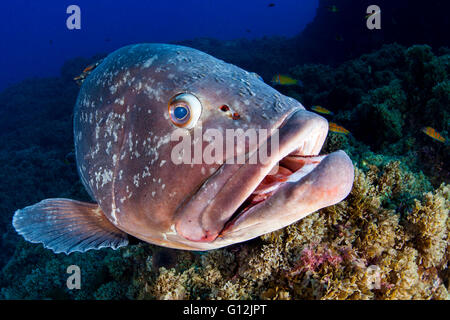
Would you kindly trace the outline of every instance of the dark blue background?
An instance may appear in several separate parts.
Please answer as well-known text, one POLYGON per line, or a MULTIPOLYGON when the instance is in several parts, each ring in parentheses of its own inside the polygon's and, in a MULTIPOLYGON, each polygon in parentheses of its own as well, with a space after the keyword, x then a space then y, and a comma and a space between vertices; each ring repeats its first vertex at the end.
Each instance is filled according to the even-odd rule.
POLYGON ((60 68, 65 60, 78 56, 89 56, 101 52, 107 53, 127 44, 142 42, 165 42, 190 39, 198 37, 212 37, 224 40, 238 38, 254 38, 270 35, 293 36, 299 33, 314 17, 319 0, 153 0, 45 0, 41 1, 23 0, 3 1, 0 11, 0 37, 1 41, 0 66, 1 73, 0 82, 0 89, 30 76, 47 76, 58 75, 60 68), (81 30, 67 30, 66 25, 66 8, 73 3, 81 8, 81 30), (268 3, 274 3, 275 7, 269 7, 268 3))

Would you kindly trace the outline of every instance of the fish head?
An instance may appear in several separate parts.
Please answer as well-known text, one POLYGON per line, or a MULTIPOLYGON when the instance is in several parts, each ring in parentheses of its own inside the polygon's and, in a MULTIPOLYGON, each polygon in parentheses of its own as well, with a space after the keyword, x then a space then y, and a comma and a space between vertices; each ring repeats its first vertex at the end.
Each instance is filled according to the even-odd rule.
POLYGON ((319 154, 328 132, 328 123, 326 119, 305 109, 300 102, 281 94, 251 73, 194 49, 174 45, 146 44, 125 47, 109 55, 85 80, 77 102, 75 121, 75 137, 77 161, 81 178, 89 193, 97 201, 109 220, 120 229, 142 240, 167 247, 195 250, 209 250, 248 240, 286 226, 321 208, 337 203, 349 194, 353 181, 353 164, 343 151, 321 156, 319 154))

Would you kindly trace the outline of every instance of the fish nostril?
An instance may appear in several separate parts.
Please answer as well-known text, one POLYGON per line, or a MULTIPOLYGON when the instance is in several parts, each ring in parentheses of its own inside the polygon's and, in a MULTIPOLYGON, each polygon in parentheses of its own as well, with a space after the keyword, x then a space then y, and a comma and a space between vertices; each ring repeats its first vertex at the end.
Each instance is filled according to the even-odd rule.
POLYGON ((233 112, 228 105, 222 105, 220 108, 221 111, 226 113, 231 119, 236 120, 240 119, 240 114, 236 112, 233 112))
POLYGON ((220 108, 220 110, 224 112, 227 112, 231 109, 226 105, 222 105, 220 108))

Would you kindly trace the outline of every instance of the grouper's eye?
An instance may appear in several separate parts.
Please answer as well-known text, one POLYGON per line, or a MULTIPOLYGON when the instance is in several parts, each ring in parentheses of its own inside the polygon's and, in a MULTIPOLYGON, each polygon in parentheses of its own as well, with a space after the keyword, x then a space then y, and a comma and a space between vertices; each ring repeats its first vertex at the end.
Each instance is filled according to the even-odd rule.
POLYGON ((191 94, 187 93, 181 93, 172 98, 169 103, 169 113, 172 123, 179 127, 189 129, 193 128, 197 122, 201 114, 202 106, 198 98, 191 94))

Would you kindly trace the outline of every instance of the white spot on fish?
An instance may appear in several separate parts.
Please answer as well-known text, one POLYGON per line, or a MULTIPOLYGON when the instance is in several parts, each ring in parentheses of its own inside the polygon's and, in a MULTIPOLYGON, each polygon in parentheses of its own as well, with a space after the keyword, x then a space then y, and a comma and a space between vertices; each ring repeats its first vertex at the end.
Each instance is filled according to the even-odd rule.
POLYGON ((115 94, 117 90, 117 85, 111 85, 109 89, 111 94, 115 94))
POLYGON ((158 55, 154 55, 154 56, 147 60, 143 65, 144 68, 147 68, 151 66, 154 61, 158 58, 158 55))
POLYGON ((120 98, 115 99, 114 103, 122 105, 124 105, 124 98, 122 97, 123 98, 118 99, 120 98))
POLYGON ((135 186, 138 187, 139 187, 139 174, 137 174, 133 176, 133 181, 135 186))
POLYGON ((109 141, 107 142, 107 146, 106 150, 105 150, 108 155, 109 155, 112 147, 112 145, 111 141, 109 141))
POLYGON ((145 169, 142 174, 142 178, 144 178, 148 176, 151 176, 150 170, 148 166, 145 166, 144 170, 145 169))
POLYGON ((112 203, 112 207, 111 216, 113 220, 113 224, 117 225, 117 219, 116 212, 119 212, 119 209, 117 209, 114 200, 112 203))

